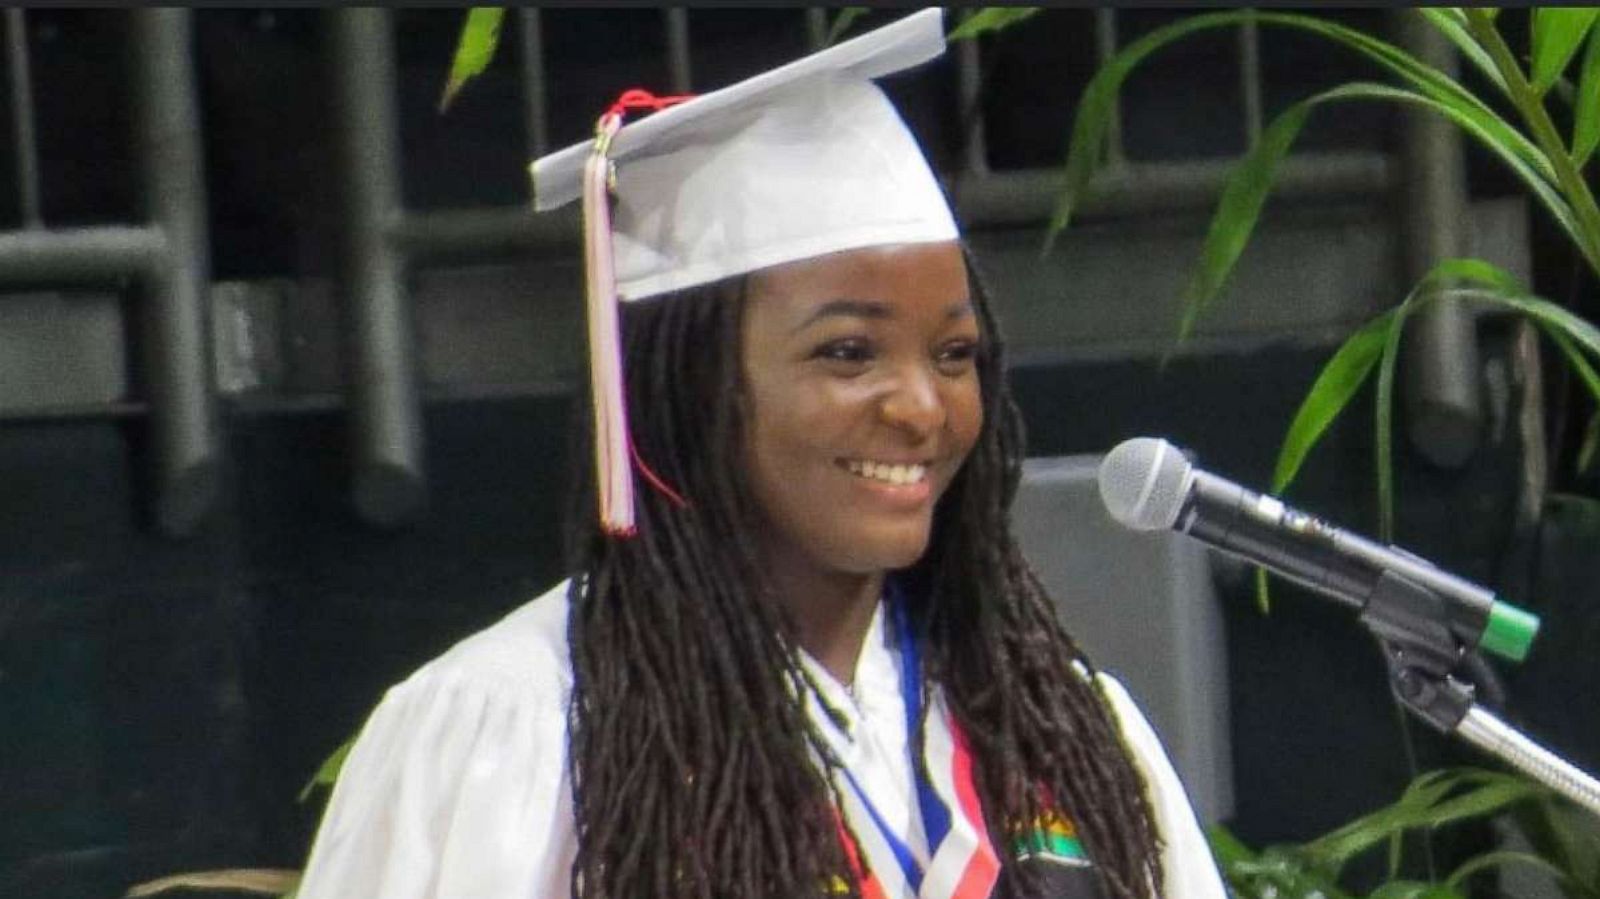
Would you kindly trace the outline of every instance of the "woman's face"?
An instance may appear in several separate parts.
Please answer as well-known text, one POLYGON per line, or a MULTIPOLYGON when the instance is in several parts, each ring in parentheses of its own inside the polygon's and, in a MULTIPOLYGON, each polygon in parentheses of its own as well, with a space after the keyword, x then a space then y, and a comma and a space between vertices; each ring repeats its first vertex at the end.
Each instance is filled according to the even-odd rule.
POLYGON ((750 403, 746 450, 752 485, 769 529, 762 537, 769 564, 802 567, 820 573, 868 574, 908 566, 923 555, 931 534, 934 508, 977 440, 983 416, 976 362, 980 337, 960 245, 953 243, 906 244, 846 251, 772 267, 751 275, 742 326, 744 375, 750 403))

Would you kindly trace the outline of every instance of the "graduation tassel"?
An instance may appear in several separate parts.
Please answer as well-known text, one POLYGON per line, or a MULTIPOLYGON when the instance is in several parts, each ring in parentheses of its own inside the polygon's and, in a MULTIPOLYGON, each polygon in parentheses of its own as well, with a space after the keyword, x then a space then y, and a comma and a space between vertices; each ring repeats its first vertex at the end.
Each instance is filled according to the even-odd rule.
POLYGON ((608 154, 610 140, 621 126, 621 116, 608 111, 598 122, 594 148, 585 163, 582 205, 585 234, 587 314, 590 346, 591 390, 593 402, 597 487, 601 527, 609 535, 630 535, 635 532, 633 488, 629 467, 629 438, 622 382, 620 340, 616 302, 609 204, 610 160, 608 154))
POLYGON ((650 484, 680 507, 688 504, 649 469, 632 444, 626 408, 610 212, 610 192, 615 188, 610 148, 628 110, 640 108, 658 109, 683 101, 687 96, 657 97, 646 91, 636 89, 625 92, 597 121, 594 145, 585 162, 582 197, 585 244, 586 298, 590 351, 591 394, 593 399, 597 488, 601 529, 611 536, 632 536, 636 531, 634 488, 630 463, 636 463, 650 484))

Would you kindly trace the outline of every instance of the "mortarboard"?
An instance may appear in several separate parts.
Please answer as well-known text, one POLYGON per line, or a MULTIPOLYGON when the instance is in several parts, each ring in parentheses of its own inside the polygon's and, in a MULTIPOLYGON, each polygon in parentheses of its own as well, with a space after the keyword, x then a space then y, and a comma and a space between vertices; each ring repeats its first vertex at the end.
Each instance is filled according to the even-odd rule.
POLYGON ((596 138, 543 157, 531 165, 536 210, 544 211, 583 199, 591 366, 601 524, 608 534, 629 534, 634 529, 631 460, 636 460, 628 435, 621 374, 616 302, 641 300, 805 258, 866 246, 954 240, 959 236, 947 202, 918 145, 886 96, 871 80, 940 56, 945 46, 941 9, 933 8, 722 89, 692 98, 659 101, 642 91, 630 91, 599 119, 596 138), (661 110, 624 127, 623 112, 642 105, 661 110))

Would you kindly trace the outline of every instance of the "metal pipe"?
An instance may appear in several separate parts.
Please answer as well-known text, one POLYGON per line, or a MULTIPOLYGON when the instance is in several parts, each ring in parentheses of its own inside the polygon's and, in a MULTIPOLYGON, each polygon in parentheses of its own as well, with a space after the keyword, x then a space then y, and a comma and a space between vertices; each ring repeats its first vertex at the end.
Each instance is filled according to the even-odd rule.
POLYGON ((7 32, 7 49, 19 202, 24 228, 42 228, 39 166, 26 29, 25 10, 18 6, 5 9, 7 32))
POLYGON ((487 207, 450 210, 406 211, 394 222, 389 232, 392 242, 413 262, 469 257, 480 262, 486 257, 514 257, 526 260, 533 254, 574 253, 581 248, 581 217, 576 203, 561 209, 537 214, 531 206, 487 207))
POLYGON ((1600 781, 1533 740, 1528 736, 1475 703, 1459 724, 1456 733, 1466 742, 1492 755, 1595 815, 1600 817, 1600 781))
POLYGON ((1513 328, 1510 357, 1513 371, 1511 382, 1517 395, 1514 407, 1517 411, 1515 426, 1520 447, 1521 469, 1512 523, 1513 545, 1536 545, 1532 538, 1542 519, 1543 503, 1549 492, 1549 450, 1545 431, 1544 386, 1539 329, 1529 318, 1518 318, 1513 328))
POLYGON ((805 19, 808 47, 813 52, 823 49, 829 28, 829 24, 826 9, 819 7, 807 7, 805 11, 805 19))
POLYGON ((680 94, 689 93, 692 89, 690 46, 687 9, 681 7, 670 7, 663 10, 668 57, 669 82, 674 93, 680 94))
POLYGON ((517 8, 521 46, 522 80, 525 108, 525 121, 529 159, 536 159, 546 154, 549 149, 546 69, 543 45, 541 14, 539 8, 529 6, 517 8))
MULTIPOLYGON (((1082 219, 1211 209, 1235 162, 1229 159, 1205 159, 1185 162, 1130 163, 1098 172, 1092 191, 1078 214, 1082 219)), ((1049 219, 1065 181, 1058 169, 1032 169, 997 172, 981 177, 962 177, 949 184, 961 221, 969 227, 1032 225, 1049 219)), ((1333 154, 1296 154, 1282 160, 1272 193, 1276 200, 1357 198, 1364 199, 1382 196, 1396 188, 1395 168, 1388 156, 1374 153, 1341 153, 1333 154)))
POLYGON ((1244 114, 1244 135, 1247 148, 1253 148, 1259 139, 1263 122, 1263 108, 1259 53, 1259 31, 1257 23, 1252 18, 1241 24, 1238 33, 1238 40, 1240 59, 1241 94, 1244 114))
POLYGON ((152 226, 96 226, 56 230, 40 229, 0 232, 0 268, 7 284, 50 283, 103 283, 131 279, 144 273, 166 255, 165 233, 152 226))
MULTIPOLYGON (((1479 354, 1474 321, 1468 310, 1454 298, 1432 301, 1408 327, 1402 390, 1408 425, 1407 432, 1413 446, 1434 464, 1453 468, 1465 464, 1478 448, 1482 419, 1479 354)), ((1409 109, 1402 111, 1400 209, 1407 283, 1415 283, 1441 260, 1462 256, 1468 245, 1465 173, 1461 137, 1452 124, 1430 112, 1409 109)), ((1395 23, 1400 44, 1422 60, 1454 78, 1460 68, 1455 50, 1446 37, 1413 10, 1397 10, 1395 23)))
MULTIPOLYGON (((1103 7, 1095 9, 1095 43, 1097 68, 1101 67, 1115 55, 1117 47, 1116 9, 1103 7)), ((1112 102, 1108 117, 1106 157, 1107 163, 1114 167, 1123 163, 1125 159, 1123 146, 1119 95, 1112 102)))
POLYGON ((210 273, 198 105, 194 73, 191 11, 177 8, 141 8, 132 12, 133 64, 136 101, 135 130, 145 210, 164 241, 164 250, 147 270, 140 312, 156 468, 155 521, 170 536, 192 534, 215 504, 219 487, 220 442, 214 401, 213 372, 205 299, 210 273))
MULTIPOLYGON (((540 214, 522 206, 428 211, 405 210, 393 222, 388 233, 397 246, 418 258, 478 254, 567 253, 580 246, 580 220, 575 205, 540 214)), ((1200 160, 1187 162, 1132 163, 1100 172, 1081 213, 1087 217, 1106 217, 1212 208, 1233 167, 1232 160, 1200 160)), ((1060 169, 1009 170, 959 178, 953 189, 963 222, 970 227, 1035 224, 1048 220, 1062 185, 1060 169)), ((1387 155, 1376 153, 1309 153, 1292 155, 1281 162, 1273 195, 1277 199, 1307 199, 1374 198, 1396 189, 1395 167, 1387 155)))
POLYGON ((335 181, 342 186, 343 213, 338 246, 340 292, 355 459, 352 498, 357 511, 368 523, 394 527, 416 519, 426 504, 422 428, 411 314, 403 286, 404 259, 388 239, 387 232, 401 210, 393 37, 390 13, 387 9, 343 7, 327 13, 336 151, 335 181))
POLYGON ((974 38, 958 42, 955 52, 958 85, 959 121, 964 132, 962 159, 964 171, 969 174, 982 175, 989 171, 984 118, 981 105, 981 68, 979 44, 974 38))

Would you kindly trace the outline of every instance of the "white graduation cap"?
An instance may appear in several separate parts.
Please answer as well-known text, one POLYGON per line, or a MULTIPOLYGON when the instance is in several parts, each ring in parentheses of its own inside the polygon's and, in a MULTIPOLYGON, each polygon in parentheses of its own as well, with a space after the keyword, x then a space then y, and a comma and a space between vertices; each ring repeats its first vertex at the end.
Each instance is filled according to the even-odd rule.
POLYGON ((959 234, 943 193, 917 143, 887 97, 871 80, 930 60, 945 51, 942 10, 933 8, 736 84, 667 107, 623 127, 626 98, 600 118, 596 138, 543 157, 531 165, 536 210, 546 211, 583 198, 593 383, 602 524, 607 532, 625 535, 633 530, 632 478, 617 336, 616 302, 643 299, 797 260, 865 246, 955 240, 959 234))

